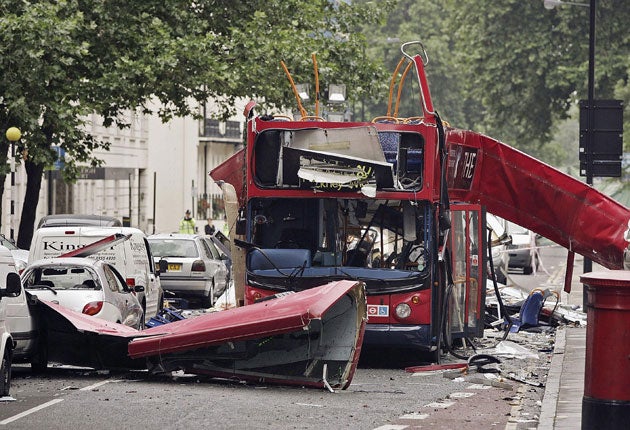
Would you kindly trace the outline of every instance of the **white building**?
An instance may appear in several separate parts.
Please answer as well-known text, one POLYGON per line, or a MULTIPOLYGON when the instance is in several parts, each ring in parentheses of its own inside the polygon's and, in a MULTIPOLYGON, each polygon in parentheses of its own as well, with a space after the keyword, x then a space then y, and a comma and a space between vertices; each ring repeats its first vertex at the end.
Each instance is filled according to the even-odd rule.
MULTIPOLYGON (((233 154, 242 145, 245 119, 242 115, 225 122, 209 119, 198 121, 191 118, 177 118, 165 124, 156 116, 134 115, 130 117, 132 126, 128 129, 104 128, 98 115, 93 115, 91 132, 98 138, 111 143, 110 150, 94 152, 104 163, 102 167, 85 169, 81 178, 75 184, 65 185, 58 170, 45 172, 42 184, 35 223, 44 215, 59 213, 76 213, 114 216, 148 233, 175 232, 186 209, 190 209, 197 220, 198 231, 203 232, 207 217, 212 217, 219 229, 223 223, 223 212, 220 190, 208 175, 209 171, 233 154)), ((2 234, 11 238, 11 229, 17 235, 26 187, 26 175, 23 165, 17 165, 15 179, 15 186, 11 187, 11 177, 7 174, 2 210, 2 234), (11 200, 15 200, 15 218, 12 225, 11 200), (12 196, 12 188, 17 192, 12 196)))

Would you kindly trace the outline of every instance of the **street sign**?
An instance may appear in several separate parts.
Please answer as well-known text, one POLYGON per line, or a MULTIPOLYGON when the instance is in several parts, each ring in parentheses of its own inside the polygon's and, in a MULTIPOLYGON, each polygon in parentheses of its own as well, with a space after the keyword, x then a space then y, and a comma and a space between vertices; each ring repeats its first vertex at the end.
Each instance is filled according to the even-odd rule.
POLYGON ((621 177, 621 160, 623 152, 623 100, 593 100, 593 105, 589 106, 588 100, 580 100, 580 132, 579 145, 580 175, 588 177, 589 173, 593 177, 621 177))

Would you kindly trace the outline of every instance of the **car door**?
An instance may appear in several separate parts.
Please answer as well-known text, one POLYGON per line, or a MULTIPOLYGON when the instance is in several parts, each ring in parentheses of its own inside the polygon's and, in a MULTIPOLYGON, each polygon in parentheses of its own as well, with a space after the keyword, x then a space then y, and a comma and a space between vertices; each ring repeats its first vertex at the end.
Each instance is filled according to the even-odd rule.
POLYGON ((212 243, 207 239, 201 237, 201 244, 207 260, 212 269, 211 274, 215 281, 215 291, 224 291, 227 285, 227 268, 224 261, 220 257, 219 253, 212 243))
POLYGON ((122 323, 131 319, 137 320, 139 317, 139 310, 140 306, 137 300, 130 290, 121 274, 113 267, 107 264, 103 265, 103 270, 109 291, 111 299, 114 305, 120 310, 122 323))

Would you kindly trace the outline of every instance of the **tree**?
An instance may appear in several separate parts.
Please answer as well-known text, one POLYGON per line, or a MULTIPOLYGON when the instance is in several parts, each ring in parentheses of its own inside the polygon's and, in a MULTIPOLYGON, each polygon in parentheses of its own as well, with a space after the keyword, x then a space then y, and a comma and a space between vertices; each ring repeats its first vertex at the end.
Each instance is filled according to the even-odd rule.
MULTIPOLYGON (((55 160, 54 144, 66 150, 64 179, 74 180, 83 164, 99 165, 100 161, 92 156, 93 149, 109 147, 84 130, 92 112, 102 116, 104 125, 128 126, 120 114, 137 109, 146 114, 157 113, 165 122, 174 116, 197 115, 197 104, 213 96, 222 107, 221 116, 230 115, 236 97, 262 98, 264 108, 288 106, 293 97, 280 66, 280 59, 286 62, 297 79, 312 78, 311 52, 317 53, 324 84, 340 80, 347 84, 351 97, 376 87, 373 83, 383 76, 378 61, 357 62, 364 47, 365 37, 354 30, 363 22, 377 22, 391 7, 391 1, 361 8, 344 1, 268 0, 264 1, 202 0, 193 2, 181 0, 146 0, 140 1, 56 0, 40 1, 4 0, 0 5, 0 125, 20 127, 26 156, 27 188, 18 235, 18 247, 29 248, 32 235, 43 170, 55 160), (159 108, 153 110, 157 99, 159 108)), ((0 165, 6 166, 7 141, 0 144, 0 165)))
MULTIPOLYGON (((392 72, 399 57, 393 53, 387 40, 398 39, 402 42, 421 39, 427 49, 430 63, 426 67, 436 110, 453 125, 482 132, 512 145, 553 164, 565 163, 565 150, 550 143, 557 124, 567 118, 579 99, 586 98, 588 55, 588 8, 571 6, 560 7, 550 11, 544 8, 542 0, 498 0, 491 2, 480 2, 476 0, 449 0, 437 3, 426 0, 400 0, 382 28, 366 30, 373 55, 385 57, 392 72)), ((623 0, 598 0, 597 5, 596 98, 619 98, 629 102, 630 36, 626 24, 630 18, 630 10, 623 0)), ((626 108, 625 135, 630 131, 630 111, 626 108)), ((375 110, 384 108, 375 104, 375 110)))

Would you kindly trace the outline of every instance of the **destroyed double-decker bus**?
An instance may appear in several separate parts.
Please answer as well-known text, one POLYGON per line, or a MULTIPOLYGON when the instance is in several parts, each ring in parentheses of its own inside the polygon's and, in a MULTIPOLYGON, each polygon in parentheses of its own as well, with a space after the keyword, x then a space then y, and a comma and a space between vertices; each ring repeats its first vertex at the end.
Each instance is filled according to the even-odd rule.
POLYGON ((473 152, 463 153, 460 161, 448 166, 444 127, 433 107, 424 70, 426 56, 405 54, 410 44, 404 44, 402 51, 404 56, 393 78, 389 107, 398 71, 407 62, 398 84, 413 69, 420 87, 419 116, 402 118, 388 114, 368 122, 335 122, 319 116, 317 108, 314 116, 309 116, 301 105, 297 90, 293 87, 302 117, 298 119, 254 115, 250 105, 245 112, 248 117, 246 147, 210 173, 211 177, 222 184, 230 226, 237 225, 235 253, 234 268, 237 296, 250 304, 276 294, 302 290, 340 279, 360 280, 366 285, 368 314, 364 346, 407 348, 439 354, 441 333, 447 333, 451 338, 476 337, 482 335, 485 294, 485 213, 479 204, 453 204, 447 196, 446 170, 451 169, 450 180, 464 183, 471 180, 475 161, 473 152))

